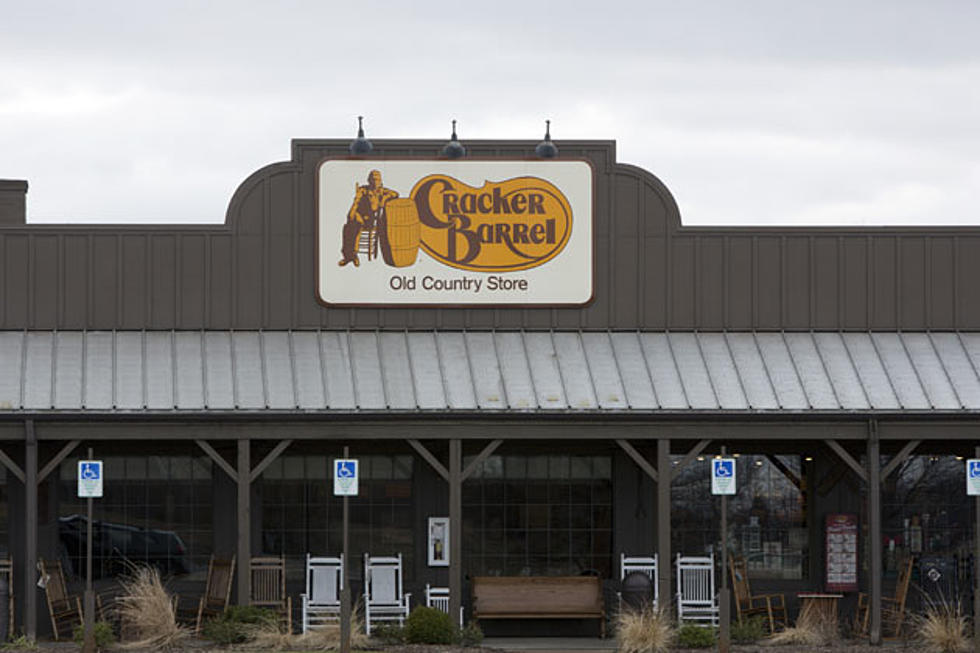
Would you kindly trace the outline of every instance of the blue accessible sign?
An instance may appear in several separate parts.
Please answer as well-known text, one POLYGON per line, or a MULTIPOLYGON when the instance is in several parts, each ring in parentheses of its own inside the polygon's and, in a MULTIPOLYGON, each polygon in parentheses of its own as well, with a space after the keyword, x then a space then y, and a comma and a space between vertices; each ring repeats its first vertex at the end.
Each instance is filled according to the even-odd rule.
POLYGON ((980 459, 967 459, 966 466, 967 495, 972 496, 980 496, 980 459))
POLYGON ((79 460, 78 465, 78 498, 102 498, 103 494, 103 465, 102 461, 92 460, 79 460))
POLYGON ((333 471, 334 487, 334 496, 358 496, 358 487, 359 467, 357 459, 335 459, 333 471))
POLYGON ((712 476, 711 481, 711 490, 713 495, 732 495, 736 494, 736 467, 734 458, 716 458, 711 461, 712 476))

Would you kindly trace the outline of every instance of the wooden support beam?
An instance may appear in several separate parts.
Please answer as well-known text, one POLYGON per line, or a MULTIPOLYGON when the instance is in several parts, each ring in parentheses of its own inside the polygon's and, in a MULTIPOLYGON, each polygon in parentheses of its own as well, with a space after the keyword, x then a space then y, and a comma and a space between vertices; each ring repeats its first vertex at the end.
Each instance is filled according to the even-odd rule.
POLYGON ((847 466, 834 465, 825 475, 823 479, 819 483, 817 487, 817 492, 822 496, 826 496, 847 472, 847 466))
POLYGON ((673 568, 670 549, 671 539, 671 519, 670 515, 671 501, 671 475, 670 442, 666 437, 657 440, 657 455, 658 475, 661 480, 657 482, 657 538, 659 595, 662 601, 668 601, 671 594, 671 572, 673 568))
POLYGON ((459 615, 462 602, 463 577, 462 544, 462 451, 461 439, 452 439, 449 443, 449 519, 450 523, 449 546, 449 615, 459 615))
POLYGON ((250 482, 255 482, 265 470, 271 464, 290 446, 293 440, 287 439, 279 442, 262 460, 250 473, 250 482))
POLYGON ((197 439, 195 442, 212 460, 216 464, 235 482, 238 483, 238 475, 234 468, 204 440, 197 439))
POLYGON ((25 525, 24 529, 25 553, 25 569, 21 576, 24 587, 24 629, 28 640, 34 642, 37 638, 37 593, 35 572, 37 564, 38 522, 38 446, 34 420, 25 420, 25 462, 24 466, 25 480, 24 488, 25 500, 25 525))
POLYGON ((880 468, 880 447, 876 423, 872 420, 869 425, 869 436, 867 446, 868 472, 868 499, 870 562, 870 644, 879 645, 882 640, 881 622, 882 576, 881 497, 880 468))
POLYGON ((671 479, 676 480, 684 469, 710 444, 711 440, 703 439, 698 442, 684 457, 677 465, 673 467, 671 479))
POLYGON ((503 440, 501 439, 497 439, 489 443, 467 467, 463 471, 461 481, 466 481, 491 454, 502 444, 503 440))
POLYGON ((52 472, 56 469, 67 456, 80 444, 80 440, 72 440, 63 446, 62 449, 38 472, 37 482, 40 483, 52 472))
POLYGON ((24 483, 25 479, 24 471, 4 452, 0 449, 0 461, 7 470, 22 483, 24 483))
POLYGON ((868 482, 868 475, 865 469, 835 440, 829 439, 824 441, 855 473, 860 479, 866 483, 868 482))
POLYGON ((656 483, 658 479, 658 472, 626 439, 617 439, 616 442, 645 473, 656 483))
POLYGON ((800 490, 803 491, 803 486, 801 478, 796 475, 793 471, 774 454, 766 454, 766 457, 772 465, 778 469, 784 476, 800 490))
POLYGON ((905 461, 919 444, 921 444, 922 440, 914 440, 907 443, 889 462, 881 471, 881 480, 884 481, 901 463, 905 461))
POLYGON ((237 604, 241 606, 248 605, 250 600, 251 518, 250 441, 246 439, 239 439, 237 445, 237 477, 236 481, 237 491, 237 565, 236 569, 237 587, 237 604))
POLYGON ((429 450, 416 439, 408 439, 407 441, 420 456, 429 463, 444 480, 449 481, 451 476, 446 468, 429 450))

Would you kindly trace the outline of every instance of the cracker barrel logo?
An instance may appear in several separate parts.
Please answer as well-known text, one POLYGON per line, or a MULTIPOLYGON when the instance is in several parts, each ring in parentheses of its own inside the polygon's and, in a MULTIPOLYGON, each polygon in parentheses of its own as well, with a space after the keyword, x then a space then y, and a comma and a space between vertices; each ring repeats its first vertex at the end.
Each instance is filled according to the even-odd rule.
POLYGON ((380 255, 387 265, 400 268, 414 265, 420 248, 437 261, 453 268, 486 272, 501 272, 525 270, 540 266, 557 256, 569 241, 572 225, 572 209, 566 197, 555 185, 543 179, 527 176, 486 183, 481 187, 470 186, 448 175, 437 174, 425 176, 415 184, 407 198, 401 198, 397 191, 384 187, 380 171, 374 170, 369 173, 366 186, 355 184, 354 197, 343 228, 340 267, 349 264, 360 265, 359 253, 371 261, 380 255))

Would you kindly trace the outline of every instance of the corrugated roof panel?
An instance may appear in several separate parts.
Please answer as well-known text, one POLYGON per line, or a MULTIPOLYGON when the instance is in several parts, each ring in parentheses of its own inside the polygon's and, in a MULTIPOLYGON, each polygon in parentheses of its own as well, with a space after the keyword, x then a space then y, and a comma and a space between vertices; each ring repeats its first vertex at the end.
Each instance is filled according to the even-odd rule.
POLYGON ((0 331, 0 410, 13 410, 21 408, 22 375, 24 336, 23 332, 0 331))
POLYGON ((652 410, 659 407, 649 371, 646 365, 638 333, 610 333, 612 350, 621 376, 628 405, 630 409, 652 410))
POLYGON ((357 394, 354 387, 354 374, 351 366, 352 360, 349 350, 348 334, 344 332, 323 332, 320 336, 322 355, 322 363, 326 380, 326 404, 330 409, 339 410, 351 410, 357 408, 357 394))
POLYGON ((116 355, 115 366, 116 390, 115 404, 118 409, 137 410, 145 408, 143 372, 144 359, 143 332, 116 332, 115 337, 116 355))
POLYGON ((523 334, 525 347, 527 352, 529 368, 538 405, 543 409, 564 409, 568 406, 557 358, 550 333, 530 332, 523 334))
POLYGON ((793 363, 799 375, 809 403, 813 409, 824 410, 838 410, 842 407, 836 396, 834 389, 811 334, 803 333, 785 333, 785 339, 793 363))
POLYGON ((378 334, 381 356, 384 386, 388 404, 392 409, 417 409, 412 371, 408 355, 408 347, 405 332, 383 332, 378 334))
POLYGON ((469 410, 478 408, 475 388, 468 358, 466 342, 462 333, 456 332, 447 332, 436 334, 436 343, 439 353, 442 369, 445 376, 445 387, 449 408, 456 410, 469 410))
POLYGON ((414 386, 414 394, 419 408, 425 410, 445 409, 448 405, 445 393, 444 380, 440 365, 440 359, 435 340, 435 334, 428 332, 412 332, 407 334, 407 348, 414 386))
POLYGON ((319 335, 314 332, 298 332, 291 332, 293 362, 296 382, 295 392, 297 405, 303 409, 324 409, 327 404, 324 389, 324 380, 318 341, 319 335))
POLYGON ((742 385, 742 381, 735 366, 725 335, 721 333, 699 333, 694 336, 699 342, 701 351, 710 379, 712 388, 721 408, 727 410, 744 410, 750 407, 745 395, 742 385))
POLYGON ((25 371, 24 408, 48 409, 52 408, 51 384, 53 344, 53 334, 49 332, 28 332, 26 339, 26 360, 25 371))
POLYGON ((621 378, 609 333, 582 333, 582 342, 591 374, 598 405, 603 409, 612 410, 621 410, 627 408, 626 394, 621 378))
POLYGON ((930 336, 960 400, 965 408, 972 409, 980 409, 980 378, 977 373, 977 369, 973 366, 958 334, 954 333, 932 333, 930 336))
POLYGON ((55 348, 56 363, 54 367, 55 379, 54 396, 53 403, 56 409, 63 410, 79 410, 82 406, 83 358, 83 334, 79 332, 59 332, 54 335, 56 339, 55 348))
POLYGON ((644 354, 645 362, 650 373, 657 398, 664 409, 684 410, 691 407, 672 353, 671 346, 665 333, 641 333, 639 336, 644 354))
POLYGON ((924 390, 931 404, 937 409, 954 410, 960 409, 962 405, 956 393, 928 334, 922 333, 905 333, 900 336, 904 341, 906 350, 924 390))
POLYGON ((847 333, 842 336, 856 368, 858 375, 862 382, 870 404, 874 409, 899 409, 899 403, 885 369, 874 345, 867 333, 847 333))
POLYGON ((753 336, 757 343, 780 408, 788 410, 805 410, 810 408, 809 402, 791 358, 785 341, 781 333, 758 333, 753 336))
POLYGON ((471 366, 477 401, 481 409, 504 409, 508 407, 508 400, 501 373, 492 333, 488 332, 466 332, 464 336, 467 354, 471 366))
POLYGON ((205 397, 207 407, 213 409, 233 409, 236 405, 235 380, 232 371, 231 332, 207 332, 204 337, 205 387, 205 397))
POLYGON ((176 349, 176 386, 175 391, 177 408, 184 410, 195 410, 204 408, 204 385, 203 334, 199 332, 176 332, 174 340, 174 345, 176 349))
POLYGON ((930 409, 930 402, 924 391, 916 372, 910 360, 900 337, 895 333, 876 333, 871 336, 875 344, 887 373, 901 405, 905 409, 930 409))
POLYGON ((594 409, 597 404, 593 382, 579 333, 557 332, 552 335, 569 406, 572 410, 587 409, 594 409))
POLYGON ((173 409, 175 404, 173 385, 173 361, 172 332, 147 332, 145 341, 147 370, 146 377, 147 388, 146 395, 147 407, 151 409, 173 409))
POLYGON ((84 384, 82 401, 86 409, 108 410, 112 408, 112 392, 113 388, 112 367, 112 359, 113 353, 111 332, 88 332, 85 336, 84 384))
POLYGON ((726 339, 749 405, 753 409, 771 410, 780 408, 758 345, 753 334, 749 333, 727 333, 726 339))
POLYGON ((362 409, 383 409, 389 406, 385 395, 377 333, 351 332, 349 336, 357 406, 362 409))
POLYGON ((843 408, 848 409, 865 409, 869 407, 868 400, 845 345, 839 333, 815 333, 813 337, 822 362, 829 374, 835 393, 843 408))
POLYGON ((265 387, 269 407, 273 409, 291 409, 297 407, 293 369, 293 355, 290 349, 290 332, 276 331, 264 331, 261 335, 263 344, 262 349, 266 379, 265 387))
POLYGON ((494 334, 494 338, 507 398, 512 409, 520 410, 537 409, 538 403, 534 390, 527 356, 520 332, 499 332, 494 334))
POLYGON ((232 359, 237 395, 237 407, 244 409, 255 409, 266 408, 267 404, 265 395, 263 367, 260 349, 258 332, 237 332, 232 333, 232 359))
POLYGON ((667 337, 679 372, 681 377, 686 396, 690 403, 692 408, 709 410, 718 409, 720 405, 714 389, 697 339, 697 335, 692 333, 669 333, 667 337))

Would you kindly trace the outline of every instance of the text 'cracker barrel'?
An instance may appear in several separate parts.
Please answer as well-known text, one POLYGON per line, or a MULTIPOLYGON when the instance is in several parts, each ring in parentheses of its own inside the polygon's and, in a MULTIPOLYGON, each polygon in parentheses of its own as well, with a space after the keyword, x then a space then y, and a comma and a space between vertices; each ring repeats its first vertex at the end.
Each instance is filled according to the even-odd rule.
POLYGON ((396 267, 406 267, 415 264, 420 243, 420 225, 417 207, 413 199, 404 198, 389 201, 385 208, 385 226, 382 243, 382 254, 386 264, 396 267))

